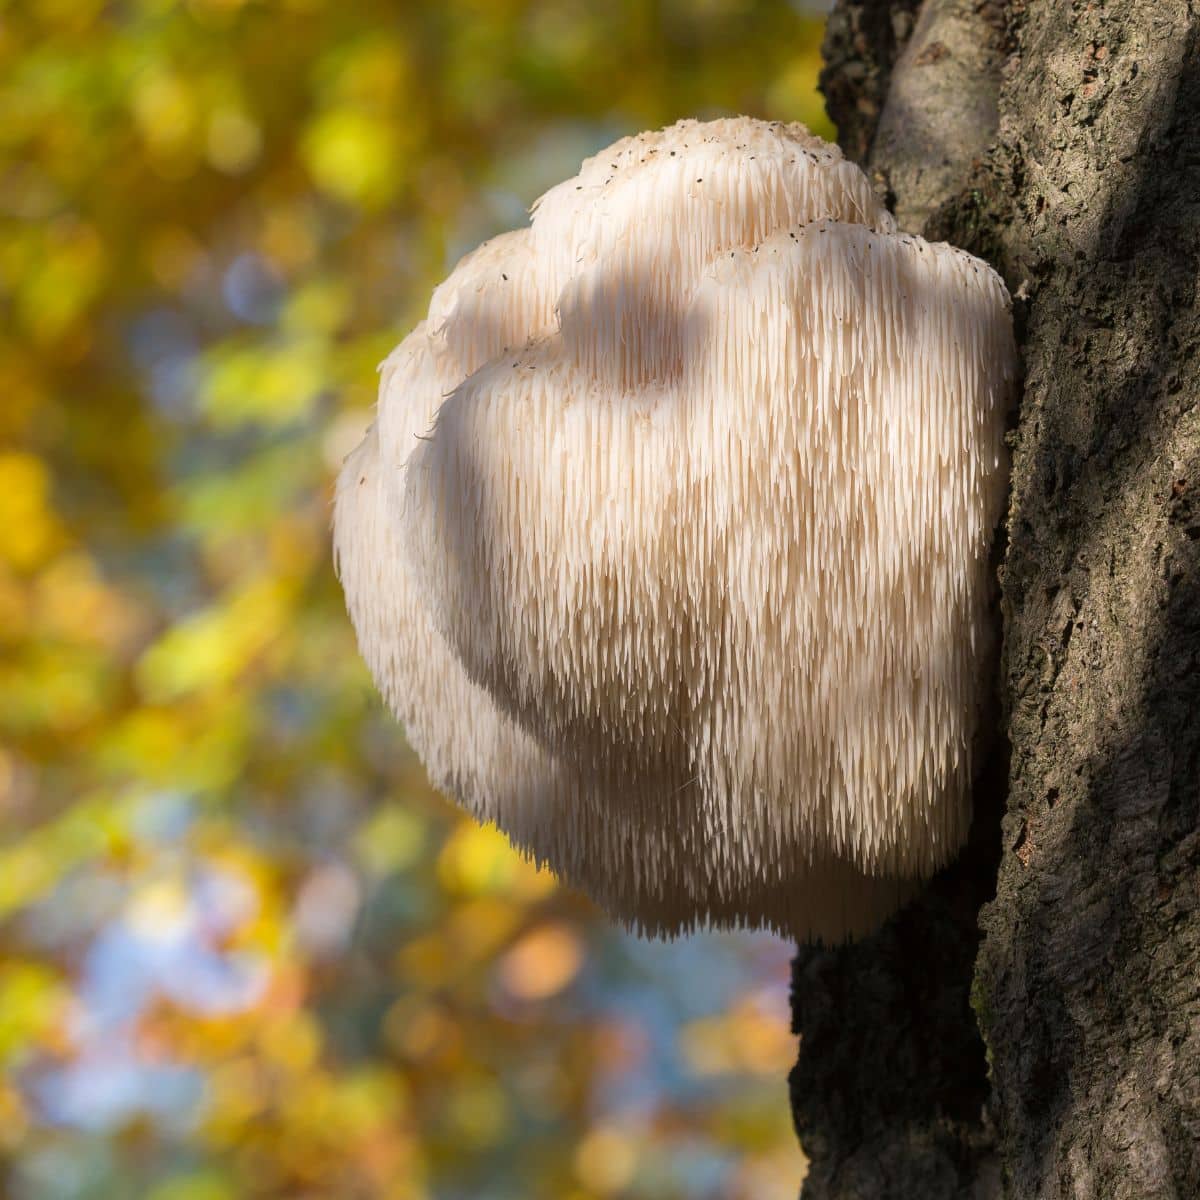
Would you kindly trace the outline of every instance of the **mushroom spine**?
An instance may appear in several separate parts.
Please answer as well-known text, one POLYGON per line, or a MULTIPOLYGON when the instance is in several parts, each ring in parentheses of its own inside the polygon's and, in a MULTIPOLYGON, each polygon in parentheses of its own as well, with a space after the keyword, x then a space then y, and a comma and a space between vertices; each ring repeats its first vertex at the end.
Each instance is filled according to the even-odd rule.
POLYGON ((1016 370, 1008 297, 999 276, 965 251, 901 234, 858 168, 801 126, 737 119, 677 125, 617 142, 537 201, 530 227, 495 237, 464 259, 435 291, 428 315, 383 364, 377 420, 338 477, 334 524, 335 556, 362 655, 435 784, 629 926, 671 935, 699 924, 768 926, 790 935, 835 940, 868 932, 962 847, 970 820, 971 753, 990 642, 988 551, 1007 488, 1004 422, 1016 370))

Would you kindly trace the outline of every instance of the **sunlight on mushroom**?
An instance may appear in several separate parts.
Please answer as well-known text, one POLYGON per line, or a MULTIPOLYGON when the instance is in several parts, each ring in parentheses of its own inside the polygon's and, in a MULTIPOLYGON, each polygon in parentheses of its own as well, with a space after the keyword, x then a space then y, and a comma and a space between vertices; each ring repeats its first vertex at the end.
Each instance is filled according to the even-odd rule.
POLYGON ((969 825, 972 745, 992 642, 988 558, 1008 479, 1002 432, 1016 369, 1007 292, 996 273, 963 251, 900 234, 860 170, 804 128, 740 119, 680 124, 619 142, 539 200, 530 228, 499 236, 466 257, 435 293, 428 316, 384 363, 377 420, 338 478, 334 549, 360 649, 435 784, 629 926, 670 935, 702 924, 764 926, 795 936, 839 939, 869 932, 962 847, 969 825))

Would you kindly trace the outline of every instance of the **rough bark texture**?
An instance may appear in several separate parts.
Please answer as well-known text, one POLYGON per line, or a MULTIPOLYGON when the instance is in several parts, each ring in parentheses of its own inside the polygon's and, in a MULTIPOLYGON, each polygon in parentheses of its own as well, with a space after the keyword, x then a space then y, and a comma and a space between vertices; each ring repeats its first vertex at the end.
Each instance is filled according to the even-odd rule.
POLYGON ((919 233, 934 210, 955 194, 981 165, 998 132, 998 98, 1003 38, 1003 9, 992 0, 926 0, 916 18, 915 25, 894 66, 887 95, 871 148, 871 165, 902 227, 919 233))
POLYGON ((804 1198, 973 1197, 1187 1200, 1200 1196, 1200 107, 1200 7, 1195 0, 1007 0, 927 0, 926 5, 842 1, 831 21, 825 87, 832 114, 908 225, 982 253, 1004 273, 1013 294, 1027 377, 1014 437, 1012 496, 1000 574, 1004 646, 998 681, 1001 741, 980 781, 973 847, 914 908, 865 945, 837 951, 801 950, 795 968, 795 1014, 803 1052, 792 1079, 796 1126, 813 1163, 804 1198), (972 140, 972 114, 992 111, 989 146, 972 140), (857 31, 864 68, 855 68, 845 30, 857 31))
POLYGON ((831 118, 838 124, 840 144, 851 158, 865 165, 886 98, 893 67, 910 35, 922 0, 841 0, 828 15, 822 52, 825 64, 819 80, 831 118))

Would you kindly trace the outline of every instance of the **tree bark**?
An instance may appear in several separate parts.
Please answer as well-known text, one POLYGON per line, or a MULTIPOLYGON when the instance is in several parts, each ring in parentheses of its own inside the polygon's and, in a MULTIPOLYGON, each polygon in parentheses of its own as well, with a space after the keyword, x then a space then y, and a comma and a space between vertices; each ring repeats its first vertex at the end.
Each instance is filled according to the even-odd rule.
POLYGON ((1026 380, 1015 424, 1011 503, 997 559, 1004 647, 997 675, 997 739, 980 777, 971 847, 918 902, 867 943, 838 950, 801 949, 794 965, 794 1015, 802 1053, 791 1079, 795 1124, 812 1163, 804 1200, 966 1197, 1179 1200, 1200 1196, 1200 300, 1200 5, 1195 0, 840 0, 829 21, 823 89, 848 151, 864 163, 907 228, 952 241, 991 260, 1012 291, 1026 380))

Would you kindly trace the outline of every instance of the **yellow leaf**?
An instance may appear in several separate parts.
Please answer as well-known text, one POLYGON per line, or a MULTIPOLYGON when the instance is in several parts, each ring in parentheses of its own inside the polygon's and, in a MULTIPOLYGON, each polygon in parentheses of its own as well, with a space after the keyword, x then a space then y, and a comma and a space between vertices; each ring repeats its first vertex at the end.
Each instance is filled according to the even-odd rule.
POLYGON ((257 580, 230 594, 223 602, 204 609, 172 627, 142 655, 135 673, 144 698, 159 703, 204 690, 227 687, 287 628, 287 588, 277 580, 257 580))
POLYGON ((262 140, 259 126, 241 109, 230 106, 218 107, 209 117, 206 140, 206 153, 208 160, 216 169, 229 174, 239 174, 250 168, 258 158, 262 140))
POLYGON ((453 1089, 449 1103, 449 1114, 459 1136, 471 1146, 480 1147, 495 1144, 502 1137, 508 1126, 509 1120, 504 1094, 491 1080, 480 1079, 453 1089))
POLYGON ((361 861, 375 876, 383 876, 394 871, 401 871, 418 860, 424 850, 426 835, 424 823, 412 810, 391 803, 382 807, 361 827, 355 837, 355 847, 361 861))
POLYGON ((602 1195, 609 1195, 625 1188, 633 1179, 637 1163, 637 1149, 629 1134, 613 1126, 601 1126, 589 1132, 577 1148, 574 1157, 575 1170, 580 1180, 587 1188, 602 1195))
POLYGON ((400 157, 391 125, 386 119, 352 107, 326 109, 305 130, 301 148, 304 161, 315 182, 324 190, 339 199, 368 208, 380 207, 395 195, 400 183, 400 157))
POLYGON ((321 1031, 313 1017, 306 1012, 296 1011, 276 1018, 264 1027, 261 1037, 262 1050, 267 1059, 283 1068, 290 1073, 300 1074, 311 1068, 316 1062, 321 1050, 321 1031))
POLYGON ((7 562, 19 571, 30 571, 46 560, 62 539, 61 527, 50 505, 50 475, 45 463, 33 455, 16 451, 0 452, 0 559, 7 562))
POLYGON ((178 150, 187 143, 197 123, 197 104, 195 95, 186 80, 162 67, 157 67, 143 73, 134 82, 130 96, 131 107, 137 125, 148 147, 156 153, 169 153, 178 150))

